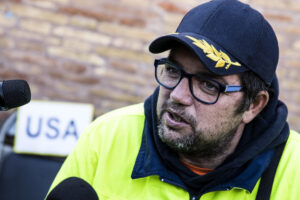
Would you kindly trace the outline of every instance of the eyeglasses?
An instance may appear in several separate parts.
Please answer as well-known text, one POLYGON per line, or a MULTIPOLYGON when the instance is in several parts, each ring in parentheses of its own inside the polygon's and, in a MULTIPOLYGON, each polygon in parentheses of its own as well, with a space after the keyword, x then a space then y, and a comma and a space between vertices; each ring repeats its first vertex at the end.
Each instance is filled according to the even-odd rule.
POLYGON ((225 93, 238 92, 242 90, 242 86, 234 85, 226 85, 222 84, 217 81, 203 75, 199 74, 190 74, 186 72, 178 66, 168 60, 168 59, 165 58, 161 59, 156 59, 154 63, 155 69, 155 76, 156 80, 159 84, 167 89, 173 90, 179 84, 182 79, 186 77, 189 83, 189 88, 192 95, 196 100, 205 104, 215 104, 218 100, 220 93, 225 93))

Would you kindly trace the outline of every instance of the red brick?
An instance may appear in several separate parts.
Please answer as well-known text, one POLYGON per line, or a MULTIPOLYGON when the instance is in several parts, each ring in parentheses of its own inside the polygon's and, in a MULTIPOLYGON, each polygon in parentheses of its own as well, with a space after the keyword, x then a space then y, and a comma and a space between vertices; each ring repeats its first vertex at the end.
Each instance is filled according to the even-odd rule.
POLYGON ((300 69, 300 64, 299 59, 290 59, 288 60, 286 65, 290 67, 295 67, 293 68, 297 69, 295 68, 300 69))
POLYGON ((44 78, 46 77, 40 76, 36 76, 34 77, 33 77, 31 81, 32 83, 32 84, 36 85, 41 88, 45 88, 49 87, 51 83, 50 84, 49 79, 44 78))
POLYGON ((3 2, 16 3, 21 3, 23 1, 21 0, 2 0, 3 2))
POLYGON ((119 91, 116 91, 112 92, 112 90, 108 88, 100 87, 102 88, 93 89, 90 91, 92 96, 98 96, 105 99, 120 100, 125 101, 123 102, 136 103, 140 102, 144 99, 140 97, 135 95, 123 93, 119 91))
POLYGON ((7 51, 3 53, 7 59, 14 61, 19 61, 30 64, 37 64, 41 66, 52 66, 50 67, 56 66, 56 62, 58 62, 54 59, 53 59, 30 53, 26 52, 16 51, 7 51))
POLYGON ((47 73, 52 77, 52 78, 60 80, 66 80, 71 81, 82 84, 87 85, 91 85, 96 84, 100 82, 100 79, 95 77, 83 76, 82 75, 78 76, 71 74, 63 73, 57 70, 52 70, 47 73))
MULTIPOLYGON (((26 5, 28 4, 23 4, 19 3, 21 4, 11 4, 9 7, 10 11, 15 15, 13 16, 19 16, 21 20, 22 19, 33 19, 31 18, 37 19, 43 21, 47 21, 48 23, 50 22, 57 25, 64 25, 69 22, 67 16, 56 12, 50 11, 47 9, 39 8, 34 6, 26 5)), ((34 28, 34 26, 31 26, 31 28, 34 28)))
POLYGON ((22 42, 18 42, 17 41, 16 46, 19 50, 23 50, 27 51, 36 52, 40 53, 45 51, 45 49, 44 45, 40 44, 41 43, 36 43, 28 41, 20 41, 22 42))
POLYGON ((138 67, 135 65, 129 64, 122 62, 120 62, 115 60, 111 62, 110 65, 115 68, 119 70, 122 70, 130 73, 134 73, 137 72, 138 67))
POLYGON ((125 13, 131 15, 133 14, 133 9, 130 7, 122 6, 114 4, 111 4, 111 2, 106 2, 104 1, 101 6, 102 9, 105 10, 109 11, 113 13, 119 14, 123 14, 125 13))
POLYGON ((102 21, 111 22, 117 20, 119 23, 130 26, 144 27, 146 23, 145 22, 145 21, 138 17, 127 17, 121 16, 123 17, 118 17, 118 15, 114 15, 102 12, 96 12, 79 8, 73 7, 61 7, 57 10, 60 12, 71 15, 81 15, 87 17, 93 18, 99 20, 97 21, 102 21))
POLYGON ((120 18, 119 21, 120 24, 129 26, 133 26, 142 28, 145 27, 146 24, 145 20, 142 19, 137 17, 138 18, 128 18, 122 17, 124 18, 120 18))
POLYGON ((81 74, 87 71, 88 66, 81 64, 76 63, 69 61, 70 62, 64 61, 59 65, 63 68, 61 69, 65 70, 67 72, 72 73, 81 74))
POLYGON ((168 2, 164 1, 157 4, 163 9, 168 12, 174 13, 178 13, 183 14, 187 12, 186 10, 179 7, 170 2, 168 2))
POLYGON ((28 75, 24 74, 25 73, 20 73, 20 72, 14 69, 10 66, 6 66, 4 69, 4 67, 0 65, 1 70, 0 71, 0 76, 2 80, 5 79, 3 80, 16 79, 25 79, 25 80, 29 79, 28 75))
POLYGON ((264 12, 263 15, 269 20, 275 20, 283 22, 287 22, 288 23, 292 21, 293 20, 291 16, 289 16, 282 14, 272 13, 268 12, 264 12))
POLYGON ((107 14, 102 12, 96 11, 98 12, 79 8, 68 6, 69 7, 63 6, 58 8, 58 12, 70 15, 81 15, 87 17, 93 18, 99 21, 104 21, 111 22, 115 20, 115 17, 111 14, 107 14))
POLYGON ((124 6, 117 4, 118 5, 114 4, 106 3, 104 2, 101 6, 102 9, 108 11, 112 12, 113 13, 119 13, 116 15, 124 16, 124 14, 128 15, 129 16, 134 16, 142 18, 146 18, 147 19, 151 17, 151 18, 156 17, 158 17, 158 14, 150 9, 144 9, 132 7, 126 6, 124 6), (139 17, 142 16, 144 17, 139 17))

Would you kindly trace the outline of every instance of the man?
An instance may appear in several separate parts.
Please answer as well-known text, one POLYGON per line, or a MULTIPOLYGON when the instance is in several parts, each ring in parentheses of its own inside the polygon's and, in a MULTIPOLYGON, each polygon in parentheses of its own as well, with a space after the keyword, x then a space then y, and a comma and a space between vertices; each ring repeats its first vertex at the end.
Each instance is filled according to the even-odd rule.
POLYGON ((298 156, 300 152, 300 137, 296 132, 290 131, 287 122, 287 108, 278 98, 278 85, 275 73, 278 60, 278 43, 272 28, 262 15, 247 5, 235 0, 213 0, 189 11, 178 26, 176 33, 160 37, 152 42, 149 49, 153 53, 160 53, 170 49, 169 57, 155 60, 155 77, 160 86, 144 103, 116 110, 98 118, 83 134, 73 152, 67 159, 53 183, 52 188, 64 179, 73 176, 81 177, 92 185, 101 199, 264 199, 299 199, 300 193, 297 188, 300 183, 298 168, 300 167, 298 156))

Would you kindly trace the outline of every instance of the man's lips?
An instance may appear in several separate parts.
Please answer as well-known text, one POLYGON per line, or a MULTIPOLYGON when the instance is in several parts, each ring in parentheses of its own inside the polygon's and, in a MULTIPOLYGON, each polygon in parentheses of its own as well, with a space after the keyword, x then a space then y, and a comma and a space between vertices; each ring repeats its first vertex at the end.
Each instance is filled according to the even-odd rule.
POLYGON ((172 128, 176 129, 183 128, 189 126, 189 124, 186 119, 177 113, 170 110, 167 110, 165 113, 165 119, 166 125, 172 128))

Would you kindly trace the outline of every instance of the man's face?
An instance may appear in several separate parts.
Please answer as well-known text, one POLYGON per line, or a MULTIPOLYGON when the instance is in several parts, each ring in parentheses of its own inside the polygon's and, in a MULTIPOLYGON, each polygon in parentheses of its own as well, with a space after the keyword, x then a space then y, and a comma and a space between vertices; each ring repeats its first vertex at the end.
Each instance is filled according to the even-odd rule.
MULTIPOLYGON (((241 102, 243 96, 241 92, 229 93, 222 93, 216 103, 212 105, 203 104, 195 99, 192 95, 189 88, 188 79, 184 77, 174 90, 170 90, 160 86, 160 88, 157 105, 158 126, 159 138, 176 152, 191 155, 195 155, 205 157, 212 157, 221 154, 230 144, 234 137, 237 129, 241 123, 242 119, 242 113, 236 113, 236 110, 241 102)), ((185 71, 192 74, 202 73, 212 77, 216 80, 225 85, 240 85, 240 80, 238 75, 220 76, 213 76, 205 67, 193 52, 182 46, 171 51, 169 60, 181 67, 185 71)))

